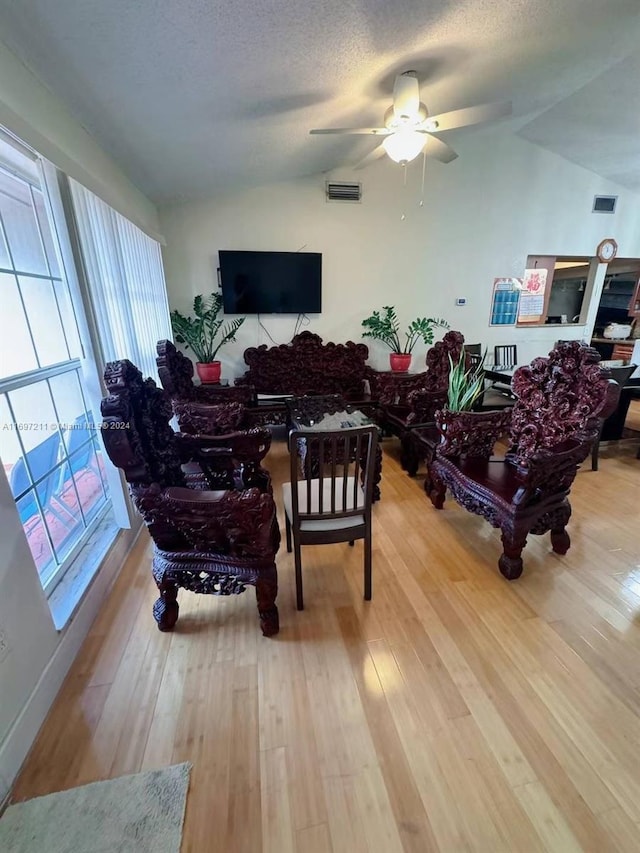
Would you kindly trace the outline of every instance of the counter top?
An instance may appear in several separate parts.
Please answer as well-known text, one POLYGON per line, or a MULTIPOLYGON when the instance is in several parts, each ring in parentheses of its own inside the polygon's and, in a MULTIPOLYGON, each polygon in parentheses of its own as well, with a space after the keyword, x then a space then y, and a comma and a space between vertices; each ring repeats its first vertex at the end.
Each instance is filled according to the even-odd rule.
POLYGON ((601 343, 605 344, 609 343, 613 344, 618 343, 625 343, 634 344, 636 339, 630 337, 626 338, 615 338, 595 337, 590 338, 592 343, 601 343))

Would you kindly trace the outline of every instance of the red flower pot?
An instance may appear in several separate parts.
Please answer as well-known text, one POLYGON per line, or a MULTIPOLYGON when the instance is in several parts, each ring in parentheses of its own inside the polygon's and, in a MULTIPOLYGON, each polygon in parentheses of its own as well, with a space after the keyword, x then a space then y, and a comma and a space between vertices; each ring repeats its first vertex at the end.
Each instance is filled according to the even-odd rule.
POLYGON ((220 381, 221 369, 221 361, 214 361, 209 363, 203 363, 197 362, 196 367, 198 375, 202 383, 217 383, 220 381))
POLYGON ((412 353, 390 353, 390 364, 392 371, 401 372, 408 372, 412 358, 412 353))

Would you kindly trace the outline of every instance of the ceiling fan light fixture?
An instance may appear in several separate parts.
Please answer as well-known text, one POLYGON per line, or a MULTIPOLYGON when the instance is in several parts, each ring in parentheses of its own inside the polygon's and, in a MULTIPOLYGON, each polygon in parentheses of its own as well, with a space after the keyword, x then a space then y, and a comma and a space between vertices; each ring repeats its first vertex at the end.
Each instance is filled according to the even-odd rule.
POLYGON ((382 144, 386 152, 392 160, 402 165, 404 165, 417 157, 422 150, 426 142, 426 138, 421 132, 407 130, 409 131, 399 131, 388 136, 384 139, 382 144))

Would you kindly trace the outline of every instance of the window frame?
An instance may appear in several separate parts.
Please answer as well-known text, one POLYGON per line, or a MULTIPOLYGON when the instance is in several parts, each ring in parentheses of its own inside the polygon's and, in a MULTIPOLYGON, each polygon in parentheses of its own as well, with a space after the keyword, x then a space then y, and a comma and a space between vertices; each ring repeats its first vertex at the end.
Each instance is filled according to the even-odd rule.
MULTIPOLYGON (((101 422, 99 401, 103 395, 95 354, 96 350, 86 318, 86 305, 77 276, 68 232, 69 226, 59 189, 60 172, 57 168, 18 142, 14 147, 21 155, 27 155, 34 165, 33 175, 29 173, 26 162, 23 169, 13 167, 10 158, 0 160, 2 171, 27 186, 39 242, 49 275, 15 269, 15 258, 1 212, 0 225, 11 268, 2 267, 1 272, 15 278, 25 317, 29 317, 21 286, 21 278, 40 279, 49 282, 60 318, 67 360, 44 366, 31 323, 26 323, 37 366, 33 369, 0 379, 0 394, 4 396, 11 418, 16 420, 9 393, 61 376, 72 374, 76 376, 86 416, 93 425, 101 422), (66 287, 70 304, 68 317, 62 309, 58 287, 66 287), (43 213, 51 233, 52 246, 48 246, 48 236, 43 233, 43 213), (50 255, 51 251, 55 253, 55 265, 50 255), (36 200, 36 190, 40 198, 36 200)), ((34 476, 29 464, 26 447, 20 430, 16 430, 17 445, 23 458, 30 484, 29 488, 14 497, 15 504, 28 495, 33 497, 53 559, 48 571, 37 570, 45 594, 48 599, 109 512, 114 513, 118 527, 131 527, 131 511, 121 479, 108 464, 103 467, 100 485, 104 502, 91 518, 83 508, 75 479, 71 477, 78 505, 77 518, 83 526, 78 536, 62 560, 58 561, 59 547, 55 546, 45 516, 38 487, 66 465, 72 468, 64 430, 58 427, 61 444, 58 459, 48 471, 34 476)), ((54 415, 59 419, 59 403, 49 385, 54 415)), ((100 450, 99 438, 88 433, 87 449, 95 447, 96 437, 100 450)), ((1 141, 11 146, 13 141, 10 135, 2 133, 1 141)))

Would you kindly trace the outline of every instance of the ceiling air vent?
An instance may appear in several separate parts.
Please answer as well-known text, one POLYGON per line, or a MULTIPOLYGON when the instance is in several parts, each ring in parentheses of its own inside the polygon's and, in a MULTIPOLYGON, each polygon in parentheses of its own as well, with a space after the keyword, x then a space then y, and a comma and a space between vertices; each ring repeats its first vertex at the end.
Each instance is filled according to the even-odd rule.
POLYGON ((326 195, 327 201, 360 202, 362 193, 362 186, 360 183, 340 182, 326 181, 326 195))
POLYGON ((618 196, 602 196, 596 195, 594 198, 592 212, 605 213, 613 214, 615 211, 618 196))

